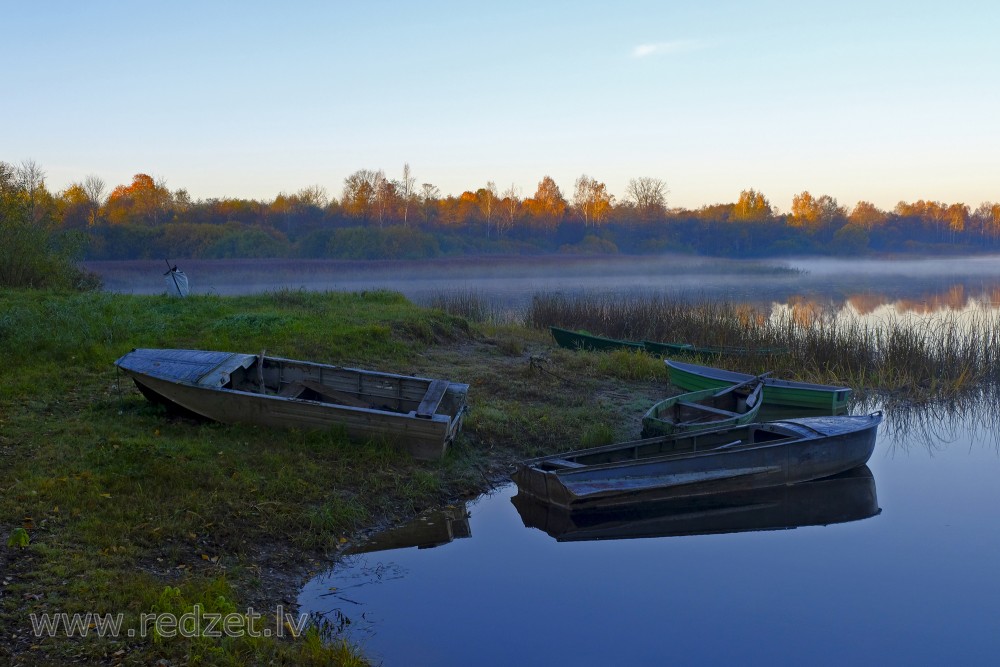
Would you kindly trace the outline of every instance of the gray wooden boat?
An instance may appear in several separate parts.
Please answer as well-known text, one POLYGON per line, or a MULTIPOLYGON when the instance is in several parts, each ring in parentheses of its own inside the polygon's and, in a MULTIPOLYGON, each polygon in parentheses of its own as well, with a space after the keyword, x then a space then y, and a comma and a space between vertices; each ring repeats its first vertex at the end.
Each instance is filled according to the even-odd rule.
POLYGON ((719 390, 714 388, 682 394, 665 399, 652 406, 642 418, 642 437, 647 438, 678 432, 743 425, 755 421, 762 404, 761 395, 763 386, 759 378, 749 382, 731 385, 719 390))
POLYGON ((576 511, 554 506, 520 493, 511 499, 525 526, 539 529, 559 541, 608 540, 699 535, 759 531, 785 530, 808 526, 828 525, 866 519, 880 514, 874 477, 866 465, 837 475, 797 484, 656 501, 626 506, 597 507, 576 511))
POLYGON ((419 459, 439 459, 460 429, 469 386, 464 384, 250 354, 172 349, 135 349, 120 358, 114 363, 134 380, 138 388, 149 400, 214 421, 302 429, 325 429, 341 425, 352 439, 388 438, 419 459))
POLYGON ((520 464, 512 477, 521 492, 558 506, 574 509, 597 505, 627 504, 658 499, 684 497, 797 483, 834 475, 865 464, 873 453, 877 428, 882 419, 881 411, 863 416, 811 417, 684 433, 579 450, 527 460, 520 464))

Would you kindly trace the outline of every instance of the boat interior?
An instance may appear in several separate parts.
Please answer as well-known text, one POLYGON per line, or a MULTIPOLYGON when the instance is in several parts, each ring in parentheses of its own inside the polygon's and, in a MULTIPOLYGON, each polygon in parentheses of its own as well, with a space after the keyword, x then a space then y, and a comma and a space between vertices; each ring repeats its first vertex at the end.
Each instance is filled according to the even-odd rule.
POLYGON ((560 471, 596 465, 627 462, 656 457, 685 456, 698 453, 732 449, 739 449, 767 444, 790 442, 801 439, 804 435, 795 425, 778 422, 753 424, 736 428, 692 432, 686 434, 651 438, 573 452, 540 460, 534 466, 542 471, 560 471))
MULTIPOLYGON (((216 369, 218 387, 285 398, 407 414, 428 418, 440 413, 455 418, 464 406, 466 386, 442 380, 434 380, 289 360, 258 355, 233 355, 237 358, 225 368, 216 369)), ((209 384, 215 378, 208 378, 209 384)))

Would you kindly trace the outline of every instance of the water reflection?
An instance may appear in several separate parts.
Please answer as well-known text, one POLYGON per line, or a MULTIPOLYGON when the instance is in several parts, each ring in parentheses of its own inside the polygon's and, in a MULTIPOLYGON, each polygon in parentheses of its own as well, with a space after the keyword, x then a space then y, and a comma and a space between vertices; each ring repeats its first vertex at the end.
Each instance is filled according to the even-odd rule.
POLYGON ((1000 388, 990 386, 983 388, 975 388, 964 394, 943 400, 916 402, 904 399, 872 397, 852 405, 852 412, 883 410, 884 418, 880 433, 881 439, 889 442, 888 453, 923 449, 931 453, 942 451, 953 443, 960 442, 970 445, 981 446, 1000 451, 1000 411, 995 409, 1000 399, 1000 388))
POLYGON ((468 511, 464 502, 459 505, 451 505, 439 510, 422 514, 409 523, 380 532, 360 543, 349 548, 345 553, 350 554, 365 553, 415 547, 422 549, 432 548, 447 544, 456 539, 471 537, 468 511))
POLYGON ((539 529, 561 542, 683 536, 788 529, 806 526, 826 525, 866 519, 879 514, 874 476, 866 465, 836 476, 794 485, 646 503, 627 507, 597 508, 573 512, 538 501, 520 492, 511 500, 526 527, 539 529))

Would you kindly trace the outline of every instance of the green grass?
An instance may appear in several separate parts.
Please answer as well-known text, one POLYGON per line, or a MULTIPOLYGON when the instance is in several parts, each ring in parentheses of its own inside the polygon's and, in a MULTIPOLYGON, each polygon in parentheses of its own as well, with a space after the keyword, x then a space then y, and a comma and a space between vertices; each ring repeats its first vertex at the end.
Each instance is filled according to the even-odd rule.
MULTIPOLYGON (((359 528, 415 512, 445 500, 442 464, 419 464, 383 442, 353 443, 337 432, 310 433, 193 422, 171 418, 144 400, 110 363, 133 347, 185 347, 254 352, 266 348, 270 354, 409 373, 413 353, 435 343, 469 339, 466 320, 417 307, 390 291, 353 294, 290 292, 231 298, 206 296, 183 299, 108 294, 1 291, 0 346, 6 352, 0 372, 0 528, 5 541, 20 527, 31 537, 28 548, 8 547, 1 551, 0 571, 13 579, 0 596, 0 630, 38 647, 32 655, 58 661, 79 654, 93 659, 109 650, 106 642, 26 638, 26 614, 32 611, 124 612, 129 619, 154 607, 166 585, 177 587, 183 600, 200 600, 221 587, 243 607, 270 594, 258 573, 262 559, 295 560, 298 553, 321 554, 330 551, 359 528)), ((322 647, 313 642, 191 642, 166 640, 155 644, 113 643, 141 663, 160 656, 210 664, 324 663, 340 652, 342 664, 351 664, 354 654, 338 644, 322 647)))

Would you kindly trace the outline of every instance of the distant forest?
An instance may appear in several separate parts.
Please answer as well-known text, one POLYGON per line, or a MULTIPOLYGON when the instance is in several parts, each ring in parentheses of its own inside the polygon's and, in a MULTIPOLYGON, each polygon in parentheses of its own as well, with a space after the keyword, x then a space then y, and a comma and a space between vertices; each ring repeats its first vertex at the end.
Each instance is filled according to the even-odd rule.
POLYGON ((531 196, 525 196, 514 186, 501 190, 494 183, 446 197, 432 183, 419 184, 406 164, 398 181, 379 170, 358 170, 344 180, 339 198, 329 196, 325 188, 313 186, 266 201, 232 198, 193 200, 184 189, 170 190, 164 182, 139 173, 128 183, 110 187, 93 175, 54 194, 46 188, 44 170, 31 160, 15 164, 0 162, 0 229, 5 235, 17 226, 46 230, 53 245, 71 247, 84 259, 101 260, 157 258, 262 258, 415 259, 467 254, 648 254, 668 251, 731 257, 753 257, 797 254, 854 255, 869 253, 943 253, 996 251, 1000 237, 1000 203, 984 202, 973 210, 967 204, 930 201, 901 202, 889 212, 861 200, 850 210, 829 196, 804 192, 794 197, 790 212, 778 214, 763 192, 745 189, 733 203, 710 204, 694 210, 668 207, 666 182, 650 177, 631 179, 622 201, 609 194, 605 184, 583 174, 566 192, 546 175, 531 196))

